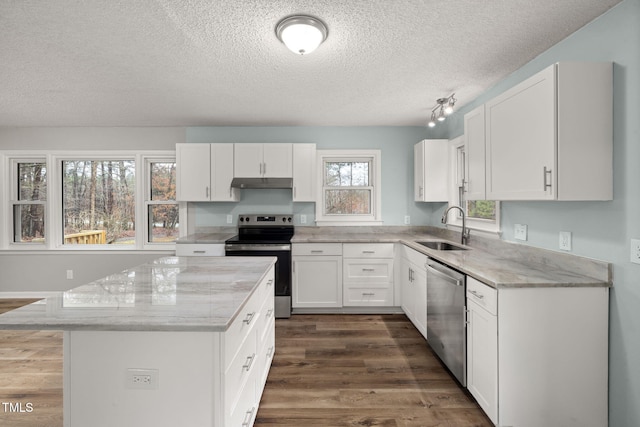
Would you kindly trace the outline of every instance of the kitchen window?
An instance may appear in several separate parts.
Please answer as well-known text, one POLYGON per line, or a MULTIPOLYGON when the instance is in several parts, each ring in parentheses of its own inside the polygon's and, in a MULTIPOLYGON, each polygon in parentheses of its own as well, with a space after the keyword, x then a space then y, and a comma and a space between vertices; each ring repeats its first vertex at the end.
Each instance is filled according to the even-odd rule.
POLYGON ((151 152, 147 153, 119 152, 88 152, 81 153, 50 152, 37 157, 17 152, 1 152, 4 178, 11 184, 5 188, 10 217, 0 228, 0 247, 18 250, 40 249, 93 250, 172 250, 179 233, 180 213, 184 217, 185 204, 176 203, 176 165, 174 152, 151 152))
POLYGON ((326 223, 330 225, 352 225, 356 223, 360 225, 370 225, 380 223, 380 150, 319 150, 318 155, 320 165, 319 169, 322 175, 319 180, 321 187, 319 192, 321 199, 317 202, 316 222, 321 223, 326 223))
POLYGON ((12 215, 12 243, 43 245, 45 241, 45 215, 47 195, 47 169, 45 159, 35 158, 33 159, 12 159, 10 167, 12 179, 11 197, 12 215))
MULTIPOLYGON (((464 208, 466 216, 466 226, 471 229, 495 233, 500 233, 500 202, 489 200, 466 200, 465 184, 466 180, 466 156, 464 142, 464 137, 453 139, 450 146, 451 152, 451 168, 452 172, 451 180, 452 184, 449 199, 449 206, 456 205, 464 208)), ((448 224, 462 227, 462 217, 459 210, 452 210, 449 214, 448 224)))

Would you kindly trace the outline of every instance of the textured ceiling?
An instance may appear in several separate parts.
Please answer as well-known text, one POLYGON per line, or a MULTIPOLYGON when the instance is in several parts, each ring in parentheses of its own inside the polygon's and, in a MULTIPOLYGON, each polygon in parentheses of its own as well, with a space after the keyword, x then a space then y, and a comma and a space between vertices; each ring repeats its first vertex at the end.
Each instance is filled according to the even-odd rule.
POLYGON ((209 125, 307 125, 311 126, 424 125, 436 98, 455 93, 460 107, 539 54, 617 4, 620 0, 310 0, 0 0, 0 126, 186 126, 209 125), (311 14, 323 20, 329 28, 328 40, 309 56, 296 56, 282 45, 273 31, 280 18, 296 13, 311 14))

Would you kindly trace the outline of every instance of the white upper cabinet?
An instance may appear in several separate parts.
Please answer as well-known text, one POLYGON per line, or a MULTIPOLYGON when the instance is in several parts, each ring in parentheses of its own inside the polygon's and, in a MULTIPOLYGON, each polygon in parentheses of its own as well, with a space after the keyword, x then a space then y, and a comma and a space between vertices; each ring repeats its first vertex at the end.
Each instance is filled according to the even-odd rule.
POLYGON ((448 140, 444 139, 438 139, 436 140, 424 140, 414 145, 414 200, 425 202, 443 202, 448 200, 448 140))
POLYGON ((286 143, 243 143, 234 145, 234 177, 249 178, 293 178, 293 153, 292 144, 286 143))
POLYGON ((294 202, 315 202, 316 184, 316 144, 308 144, 293 144, 293 192, 292 196, 294 202))
POLYGON ((465 115, 464 120, 465 169, 465 178, 464 187, 466 200, 484 200, 486 197, 485 172, 485 106, 481 105, 465 115))
POLYGON ((233 144, 212 144, 185 143, 176 145, 177 180, 177 201, 239 201, 239 191, 230 187, 233 176, 233 144))
MULTIPOLYGON (((486 146, 486 198, 492 200, 612 200, 612 63, 578 63, 562 62, 551 66, 503 93, 485 104, 486 146)), ((471 162, 478 161, 471 153, 471 162)))

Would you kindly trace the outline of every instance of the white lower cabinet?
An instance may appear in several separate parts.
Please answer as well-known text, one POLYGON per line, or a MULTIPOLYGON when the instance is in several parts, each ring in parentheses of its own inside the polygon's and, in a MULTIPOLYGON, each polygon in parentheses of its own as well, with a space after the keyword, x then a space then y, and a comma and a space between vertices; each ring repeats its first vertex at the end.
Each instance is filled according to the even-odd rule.
POLYGON ((370 243, 362 244, 343 244, 343 306, 393 306, 394 301, 393 294, 393 285, 394 243, 370 243))
POLYGON ((292 244, 292 308, 333 308, 342 307, 342 243, 324 243, 318 244, 308 243, 292 244))
POLYGON ((497 425, 498 417, 498 336, 496 306, 497 291, 471 277, 467 277, 467 307, 468 313, 467 322, 467 388, 493 423, 497 425))
POLYGON ((427 256, 405 246, 401 246, 402 254, 400 261, 400 267, 401 305, 404 312, 421 334, 426 338, 427 328, 427 281, 425 264, 427 260, 427 256))
POLYGON ((494 289, 468 276, 467 295, 469 328, 467 332, 468 388, 495 425, 526 427, 551 426, 598 427, 608 425, 608 321, 609 289, 601 287, 539 287, 494 289))

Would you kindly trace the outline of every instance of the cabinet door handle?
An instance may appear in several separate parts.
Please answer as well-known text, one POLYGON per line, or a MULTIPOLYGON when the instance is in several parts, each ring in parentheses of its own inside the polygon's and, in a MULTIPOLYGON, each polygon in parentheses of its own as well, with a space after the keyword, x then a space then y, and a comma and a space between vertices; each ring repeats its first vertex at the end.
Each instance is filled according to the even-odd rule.
POLYGON ((206 186, 206 192, 205 190, 206 196, 206 198, 209 198, 209 186, 206 186))
POLYGON ((255 407, 254 407, 250 410, 246 411, 245 417, 241 426, 242 427, 246 427, 250 426, 251 420, 253 418, 253 414, 255 410, 255 407))
POLYGON ((376 294, 374 293, 364 293, 363 291, 362 295, 365 296, 373 296, 376 294))
POLYGON ((255 359, 255 353, 250 356, 247 357, 246 360, 245 364, 241 367, 244 369, 248 372, 249 371, 250 371, 252 365, 255 359))
POLYGON ((547 189, 552 187, 551 181, 552 179, 552 171, 551 169, 547 169, 546 165, 543 169, 543 182, 544 184, 543 191, 546 191, 547 189), (549 176, 549 180, 547 180, 547 176, 549 176))
POLYGON ((256 313, 254 312, 247 314, 245 319, 242 321, 248 325, 250 325, 250 324, 256 313))
POLYGON ((311 253, 322 253, 325 251, 323 250, 311 250, 311 253))
POLYGON ((477 292, 477 291, 472 290, 468 291, 473 295, 479 299, 483 299, 484 297, 484 295, 477 292))
POLYGON ((362 271, 365 272, 374 272, 375 270, 376 269, 368 268, 362 268, 362 271))
POLYGON ((194 250, 193 253, 196 254, 202 254, 207 253, 203 250, 194 250))

